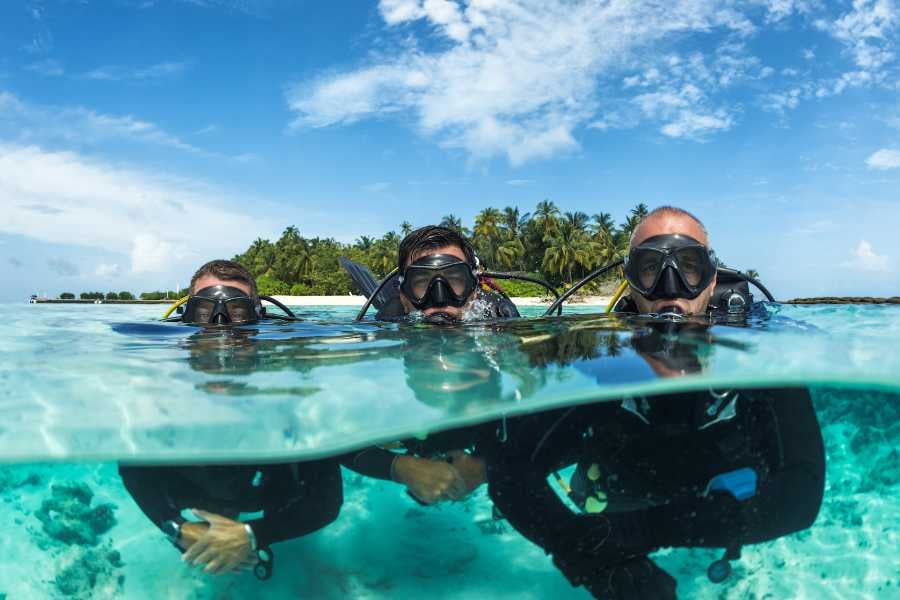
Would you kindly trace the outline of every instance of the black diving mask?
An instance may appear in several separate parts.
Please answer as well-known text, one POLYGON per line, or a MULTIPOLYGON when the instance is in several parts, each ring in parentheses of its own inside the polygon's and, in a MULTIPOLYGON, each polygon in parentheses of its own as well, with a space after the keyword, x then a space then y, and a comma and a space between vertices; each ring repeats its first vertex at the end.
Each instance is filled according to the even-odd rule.
POLYGON ((205 324, 239 324, 256 322, 259 318, 256 306, 252 299, 243 291, 237 288, 225 285, 217 285, 203 288, 189 297, 181 320, 186 323, 205 324))
POLYGON ((666 234, 652 237, 632 249, 625 260, 624 271, 626 279, 632 288, 649 300, 674 299, 680 298, 693 299, 709 286, 716 273, 716 265, 714 252, 693 238, 679 234, 666 234))
POLYGON ((433 307, 451 306, 460 308, 464 306, 479 283, 471 265, 455 256, 442 254, 436 254, 420 258, 406 268, 400 278, 400 289, 416 309, 422 310, 433 307))

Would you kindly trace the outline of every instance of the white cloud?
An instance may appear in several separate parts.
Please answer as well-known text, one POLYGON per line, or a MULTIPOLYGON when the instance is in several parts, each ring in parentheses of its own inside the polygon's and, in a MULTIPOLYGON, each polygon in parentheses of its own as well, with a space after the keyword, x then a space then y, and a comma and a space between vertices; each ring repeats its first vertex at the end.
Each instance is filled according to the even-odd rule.
POLYGON ((95 274, 97 277, 106 278, 117 277, 122 272, 118 264, 108 264, 102 263, 97 265, 95 269, 95 274))
MULTIPOLYGON (((403 48, 385 58, 374 57, 372 64, 350 72, 328 75, 293 86, 286 95, 289 107, 297 113, 293 128, 341 125, 367 118, 389 115, 413 119, 422 135, 435 136, 446 147, 462 149, 479 158, 505 156, 514 165, 576 149, 575 130, 590 123, 614 126, 630 125, 641 112, 623 107, 624 120, 613 123, 607 117, 623 99, 604 96, 600 82, 625 80, 626 87, 641 85, 640 93, 653 93, 648 72, 665 70, 658 84, 682 89, 689 84, 715 91, 752 74, 757 78, 768 73, 740 44, 730 42, 717 50, 709 61, 699 54, 661 65, 642 64, 658 44, 677 44, 680 34, 717 32, 745 37, 756 30, 752 22, 734 9, 730 1, 659 2, 651 0, 620 2, 540 0, 450 2, 445 0, 381 0, 380 11, 386 24, 395 27, 422 20, 442 42, 436 50, 426 51, 412 29, 403 48), (626 71, 639 64, 645 75, 639 80, 626 71), (595 118, 599 108, 605 113, 602 121, 595 118)), ((686 112, 660 114, 666 135, 693 137, 732 126, 731 111, 713 104, 704 90, 701 104, 686 112)))
POLYGON ((64 70, 60 63, 51 59, 46 59, 27 65, 25 69, 45 76, 52 77, 64 75, 64 70))
POLYGON ((103 114, 83 107, 56 107, 36 105, 24 102, 12 94, 0 90, 0 133, 5 122, 9 125, 10 132, 21 140, 43 142, 50 140, 82 144, 93 144, 116 139, 159 145, 197 154, 209 154, 202 150, 165 131, 156 124, 138 119, 130 115, 120 116, 103 114))
POLYGON ((506 184, 512 186, 517 187, 521 187, 531 185, 535 181, 530 179, 512 179, 506 181, 506 184))
POLYGON ((854 269, 873 272, 882 272, 889 271, 889 261, 888 256, 875 254, 871 244, 865 240, 861 240, 855 249, 851 253, 851 259, 842 263, 841 266, 854 269))
MULTIPOLYGON (((216 257, 227 257, 242 250, 258 235, 270 235, 277 228, 267 221, 229 210, 228 206, 251 206, 251 199, 234 200, 221 191, 198 182, 164 176, 90 159, 72 152, 49 152, 35 146, 0 145, 0 206, 4 206, 4 217, 0 221, 0 232, 23 236, 56 244, 99 248, 131 258, 129 269, 135 273, 184 273, 203 261, 216 257)), ((112 274, 113 264, 95 270, 95 275, 112 274)))
POLYGON ((846 46, 858 67, 868 70, 875 70, 882 67, 894 58, 893 52, 895 31, 900 23, 900 15, 892 0, 854 0, 852 9, 834 22, 823 27, 846 46))
POLYGON ((887 170, 900 168, 900 151, 893 149, 880 149, 868 157, 866 161, 867 166, 871 169, 878 170, 887 170))
POLYGON ((391 184, 388 182, 375 182, 361 186, 362 190, 367 192, 374 193, 384 192, 388 190, 391 184))
POLYGON ((125 80, 138 81, 147 81, 177 76, 185 72, 188 67, 188 63, 178 62, 163 62, 146 67, 134 68, 110 65, 94 69, 84 74, 84 78, 103 81, 121 81, 125 80))

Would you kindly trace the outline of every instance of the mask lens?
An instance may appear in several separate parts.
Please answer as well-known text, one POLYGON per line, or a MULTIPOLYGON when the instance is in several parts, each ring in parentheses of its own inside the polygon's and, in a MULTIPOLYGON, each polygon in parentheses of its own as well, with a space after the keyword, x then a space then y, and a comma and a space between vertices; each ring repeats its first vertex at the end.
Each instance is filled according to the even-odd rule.
POLYGON ((193 298, 194 306, 193 321, 197 323, 208 323, 214 311, 216 303, 213 301, 197 298, 193 298))
POLYGON ((459 264, 440 271, 440 273, 445 279, 454 294, 458 297, 462 298, 468 296, 467 291, 470 292, 469 287, 470 284, 469 269, 467 265, 459 264))
POLYGON ((416 300, 420 300, 424 298, 426 294, 432 278, 435 274, 433 270, 423 269, 409 268, 405 276, 410 296, 416 300))
POLYGON ((253 320, 254 314, 253 308, 248 300, 244 299, 236 299, 227 301, 226 306, 229 317, 233 323, 238 323, 247 322, 253 320))
POLYGON ((665 255, 655 250, 637 248, 633 252, 630 260, 634 263, 637 281, 644 290, 652 288, 660 271, 665 255))
POLYGON ((692 287, 696 287, 700 285, 704 279, 707 270, 708 260, 705 250, 699 247, 689 247, 676 250, 675 254, 679 269, 687 284, 692 287))

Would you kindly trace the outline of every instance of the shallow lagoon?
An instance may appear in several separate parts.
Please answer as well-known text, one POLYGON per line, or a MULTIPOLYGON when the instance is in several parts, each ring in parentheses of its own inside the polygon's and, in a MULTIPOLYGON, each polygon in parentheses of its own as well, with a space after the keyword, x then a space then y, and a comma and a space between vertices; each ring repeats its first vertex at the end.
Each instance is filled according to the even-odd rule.
POLYGON ((900 328, 900 310, 882 307, 781 307, 749 329, 720 328, 715 341, 692 339, 702 357, 703 374, 662 380, 627 342, 633 331, 585 318, 494 328, 475 327, 460 336, 430 329, 398 332, 397 326, 347 325, 351 310, 304 313, 328 324, 281 327, 256 334, 253 344, 221 344, 220 337, 191 343, 182 328, 162 329, 151 321, 159 307, 17 307, 5 326, 0 375, 6 383, 0 401, 7 416, 0 439, 4 460, 20 462, 0 470, 4 561, 0 562, 0 592, 10 599, 59 597, 110 598, 238 598, 260 593, 269 597, 362 598, 589 597, 570 587, 541 551, 524 540, 504 521, 494 521, 484 489, 460 503, 421 508, 399 486, 345 472, 345 501, 339 520, 327 528, 303 539, 278 544, 275 576, 263 583, 248 575, 202 578, 179 563, 178 556, 126 495, 110 460, 175 457, 179 451, 208 458, 229 458, 322 453, 553 404, 679 388, 816 381, 812 396, 825 439, 827 456, 826 497, 816 524, 810 530, 745 549, 730 580, 718 586, 708 582, 705 568, 721 551, 666 549, 655 557, 679 581, 679 597, 719 598, 806 597, 891 597, 898 585, 896 524, 900 519, 898 445, 900 406, 897 357, 892 347, 900 328), (99 523, 96 544, 67 543, 48 534, 40 518, 52 484, 85 483, 93 494, 86 509, 112 503, 115 524, 99 523), (475 376, 480 385, 457 389, 475 376), (440 355, 440 371, 429 359, 440 355), (49 465, 47 460, 83 462, 49 465))

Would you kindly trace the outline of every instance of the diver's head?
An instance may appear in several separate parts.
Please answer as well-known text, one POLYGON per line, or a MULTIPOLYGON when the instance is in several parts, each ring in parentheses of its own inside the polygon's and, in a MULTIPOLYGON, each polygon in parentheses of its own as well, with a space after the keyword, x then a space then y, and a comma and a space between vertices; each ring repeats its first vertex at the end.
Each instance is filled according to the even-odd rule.
POLYGON ((428 226, 413 231, 401 242, 398 257, 398 265, 400 272, 400 298, 408 313, 418 309, 428 319, 444 322, 460 320, 468 304, 474 299, 478 286, 477 270, 478 260, 470 243, 460 234, 450 229, 437 226, 428 226))
POLYGON ((219 325, 249 323, 256 322, 260 316, 260 302, 257 291, 255 279, 243 266, 233 261, 221 260, 214 260, 202 266, 192 277, 189 291, 190 297, 185 307, 183 321, 187 323, 219 325))
POLYGON ((694 215, 682 209, 665 206, 654 210, 643 219, 633 232, 624 269, 630 288, 630 294, 640 313, 672 313, 684 315, 705 314, 716 284, 716 264, 705 227, 694 215))

